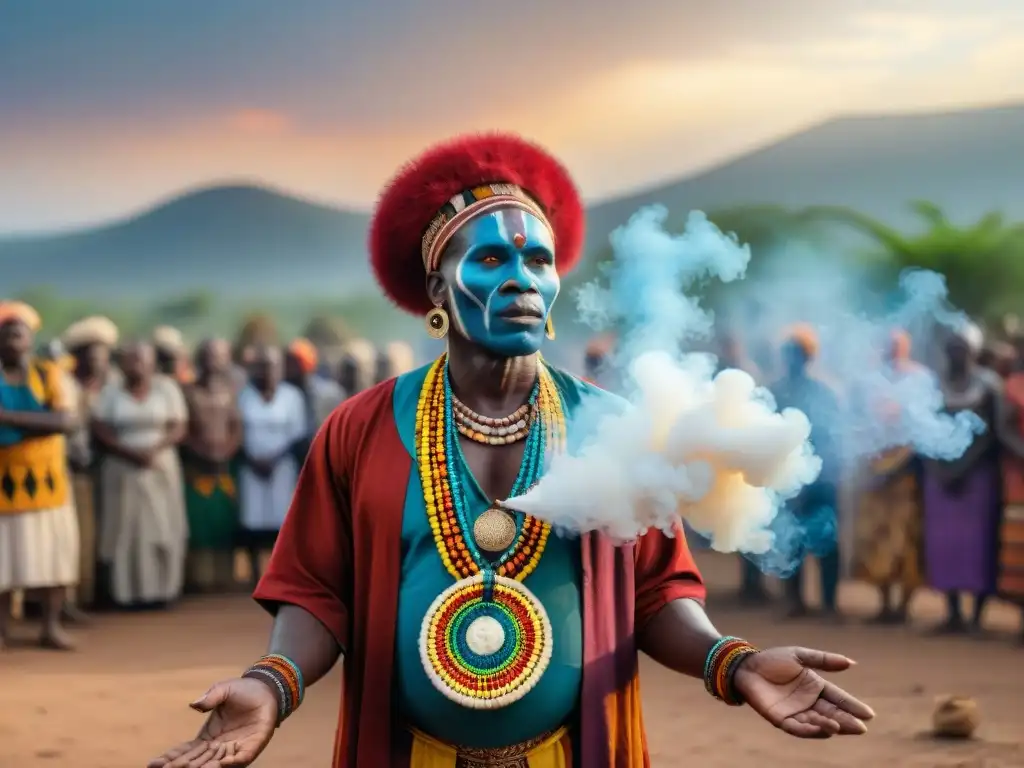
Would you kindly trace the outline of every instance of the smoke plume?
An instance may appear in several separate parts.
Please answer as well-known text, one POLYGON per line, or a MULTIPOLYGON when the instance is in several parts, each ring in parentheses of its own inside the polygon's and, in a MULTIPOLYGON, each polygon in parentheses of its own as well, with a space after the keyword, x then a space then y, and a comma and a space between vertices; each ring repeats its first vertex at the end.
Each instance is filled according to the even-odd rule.
MULTIPOLYGON (((556 457, 540 483, 528 493, 504 503, 549 521, 559 529, 580 533, 600 530, 618 541, 630 541, 653 527, 670 532, 681 516, 717 550, 758 555, 776 571, 813 536, 834 538, 834 522, 796 521, 779 514, 787 502, 818 477, 823 465, 810 444, 811 425, 804 413, 794 409, 777 410, 773 396, 751 374, 737 369, 720 370, 715 356, 697 350, 712 332, 714 318, 695 297, 706 280, 735 283, 743 278, 752 257, 749 248, 718 229, 703 213, 691 212, 682 235, 665 231, 666 209, 656 206, 641 210, 610 237, 614 256, 601 280, 579 290, 579 314, 596 330, 614 328, 619 336, 614 365, 622 374, 625 400, 605 395, 591 396, 572 414, 570 450, 556 457)), ((900 418, 873 429, 868 416, 844 410, 829 427, 843 444, 843 462, 856 461, 887 447, 911 444, 922 454, 951 459, 965 451, 979 425, 965 417, 954 419, 940 413, 942 400, 935 378, 926 374, 897 378, 883 373, 879 355, 893 326, 910 329, 937 322, 953 325, 962 318, 946 305, 943 278, 927 272, 907 273, 901 280, 902 297, 892 310, 870 315, 841 294, 866 290, 836 267, 830 274, 792 273, 784 269, 732 292, 723 304, 747 308, 756 298, 762 306, 761 318, 747 326, 749 342, 776 345, 785 326, 796 321, 810 322, 821 330, 822 366, 871 400, 886 398, 899 405, 900 418)))

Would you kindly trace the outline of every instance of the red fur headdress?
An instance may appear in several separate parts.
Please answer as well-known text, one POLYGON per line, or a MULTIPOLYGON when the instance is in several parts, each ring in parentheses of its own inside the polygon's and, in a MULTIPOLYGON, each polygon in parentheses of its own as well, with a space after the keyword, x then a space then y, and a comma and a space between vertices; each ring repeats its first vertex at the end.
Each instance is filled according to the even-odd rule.
POLYGON ((370 226, 369 243, 373 271, 385 294, 404 311, 423 315, 432 308, 425 286, 424 239, 428 229, 437 224, 439 215, 455 196, 488 185, 513 185, 525 193, 529 203, 542 211, 553 231, 556 250, 556 265, 560 274, 566 274, 575 267, 581 256, 584 231, 584 211, 578 192, 566 169, 543 149, 514 135, 504 134, 485 134, 457 138, 435 146, 405 166, 385 188, 379 200, 370 226))

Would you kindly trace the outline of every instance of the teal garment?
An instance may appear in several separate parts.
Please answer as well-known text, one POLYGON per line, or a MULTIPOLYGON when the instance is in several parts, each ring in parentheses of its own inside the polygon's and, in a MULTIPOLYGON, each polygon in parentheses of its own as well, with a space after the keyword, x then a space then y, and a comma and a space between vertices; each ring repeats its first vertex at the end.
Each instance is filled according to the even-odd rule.
MULTIPOLYGON (((579 702, 583 654, 580 549, 578 539, 551 536, 536 570, 524 582, 544 605, 552 622, 554 649, 550 665, 536 686, 519 701, 498 710, 473 710, 452 702, 435 689, 422 666, 419 651, 419 638, 423 617, 436 597, 454 581, 441 562, 427 519, 418 467, 415 460, 408 481, 402 528, 402 565, 395 650, 396 690, 403 722, 446 742, 473 747, 495 747, 524 741, 565 724, 573 716, 579 702)), ((394 408, 400 439, 414 458, 416 405, 429 366, 401 376, 395 385, 394 408)), ((474 521, 491 503, 470 476, 464 480, 470 512, 474 521)), ((565 401, 578 402, 573 391, 565 401)))
MULTIPOLYGON (((0 374, 0 408, 10 412, 24 412, 37 413, 47 411, 46 405, 38 400, 36 396, 32 391, 27 381, 16 385, 9 384, 4 377, 0 374)), ((0 447, 7 447, 15 445, 23 441, 27 435, 21 430, 4 425, 0 425, 0 447)))

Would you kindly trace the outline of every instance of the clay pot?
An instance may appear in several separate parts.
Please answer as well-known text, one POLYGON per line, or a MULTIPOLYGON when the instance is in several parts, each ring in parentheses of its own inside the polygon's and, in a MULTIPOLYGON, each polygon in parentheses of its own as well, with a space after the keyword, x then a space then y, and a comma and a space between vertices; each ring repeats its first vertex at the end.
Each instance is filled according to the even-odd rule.
POLYGON ((980 724, 980 714, 977 702, 972 698, 961 696, 946 696, 938 699, 932 716, 933 732, 935 736, 942 738, 965 739, 971 738, 980 724))

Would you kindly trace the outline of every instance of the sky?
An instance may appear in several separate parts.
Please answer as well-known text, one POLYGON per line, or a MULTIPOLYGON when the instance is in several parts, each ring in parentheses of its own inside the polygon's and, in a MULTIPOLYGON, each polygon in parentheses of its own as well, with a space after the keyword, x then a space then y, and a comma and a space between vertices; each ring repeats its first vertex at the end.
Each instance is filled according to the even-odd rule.
POLYGON ((569 166, 588 200, 602 199, 698 171, 837 114, 959 109, 1024 100, 1024 3, 1019 0, 597 0, 372 0, 30 0, 0 0, 0 234, 80 226, 126 215, 192 187, 230 181, 257 181, 316 200, 369 210, 377 191, 400 164, 435 140, 481 129, 514 130, 547 146, 569 166))

